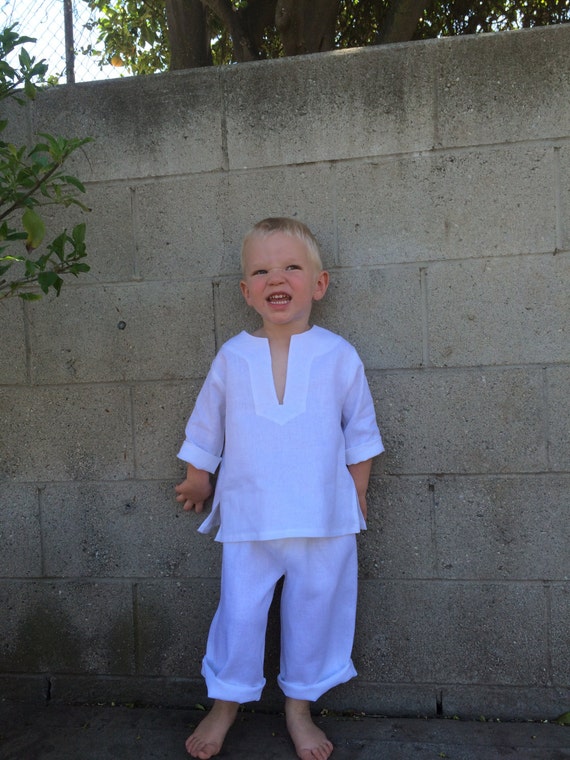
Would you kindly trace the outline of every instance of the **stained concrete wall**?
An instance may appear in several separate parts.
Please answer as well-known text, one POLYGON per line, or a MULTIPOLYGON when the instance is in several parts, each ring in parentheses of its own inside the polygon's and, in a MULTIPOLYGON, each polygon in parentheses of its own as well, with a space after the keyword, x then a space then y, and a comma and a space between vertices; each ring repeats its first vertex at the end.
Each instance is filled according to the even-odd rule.
MULTIPOLYGON (((255 220, 281 213, 306 219, 322 242, 333 283, 316 319, 355 343, 366 365, 388 453, 373 469, 369 531, 360 537, 361 587, 355 658, 360 677, 321 699, 322 707, 389 713, 549 717, 570 706, 569 302, 570 188, 570 26, 382 47, 238 66, 60 88, 47 92, 27 111, 12 112, 11 131, 30 137, 34 130, 95 137, 69 166, 88 183, 90 273, 65 287, 59 299, 2 304, 0 499, 1 692, 11 698, 192 704, 204 700, 199 664, 218 589, 219 545, 195 533, 197 519, 179 510, 172 489, 183 469, 175 457, 193 401, 216 350, 228 336, 255 323, 238 294, 239 239, 255 220)), ((268 676, 274 679, 278 629, 273 615, 269 637, 268 676)), ((264 704, 279 699, 271 685, 264 704)))

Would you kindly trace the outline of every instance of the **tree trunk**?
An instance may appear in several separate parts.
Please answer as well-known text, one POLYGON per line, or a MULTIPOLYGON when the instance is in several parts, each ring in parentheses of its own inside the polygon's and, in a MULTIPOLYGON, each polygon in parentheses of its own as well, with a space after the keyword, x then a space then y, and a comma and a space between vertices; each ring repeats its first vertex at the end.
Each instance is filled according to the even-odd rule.
POLYGON ((230 0, 202 0, 202 4, 210 8, 218 17, 229 33, 232 40, 235 60, 241 62, 256 60, 258 57, 258 52, 254 47, 243 24, 239 13, 234 10, 230 0))
POLYGON ((250 42, 250 47, 258 52, 261 50, 265 29, 274 27, 277 0, 249 0, 246 6, 242 8, 238 11, 250 42))
POLYGON ((166 11, 170 45, 170 70, 176 70, 212 65, 211 50, 206 21, 206 12, 200 0, 166 0, 166 11))
POLYGON ((336 21, 340 5, 340 0, 278 0, 276 8, 275 23, 281 39, 285 54, 289 56, 308 53, 323 52, 334 48, 336 21))
POLYGON ((422 14, 433 0, 392 0, 385 23, 382 28, 378 33, 376 42, 380 44, 410 41, 413 37, 415 31, 419 20, 422 14))

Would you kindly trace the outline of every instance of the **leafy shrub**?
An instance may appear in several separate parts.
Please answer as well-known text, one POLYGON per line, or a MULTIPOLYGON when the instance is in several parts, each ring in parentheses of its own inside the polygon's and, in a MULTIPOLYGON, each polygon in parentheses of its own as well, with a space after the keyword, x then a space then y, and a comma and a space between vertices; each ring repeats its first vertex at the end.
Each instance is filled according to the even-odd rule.
MULTIPOLYGON (((69 234, 66 229, 49 243, 45 242, 45 224, 41 214, 42 207, 53 205, 67 206, 76 205, 86 211, 87 207, 79 200, 77 194, 86 192, 84 186, 77 178, 66 173, 62 167, 69 156, 88 142, 90 138, 62 138, 43 133, 36 136, 41 140, 30 148, 0 140, 0 299, 16 296, 26 300, 37 300, 52 289, 58 296, 64 281, 61 275, 68 274, 76 276, 90 269, 86 262, 85 223, 77 224, 69 234)), ((45 79, 47 65, 32 58, 22 45, 36 40, 18 35, 14 26, 5 28, 0 34, 0 101, 10 98, 22 105, 28 100, 34 100, 45 79), (14 69, 6 60, 17 48, 21 48, 18 55, 19 67, 14 69)), ((6 129, 8 121, 0 118, 0 139, 6 129)))

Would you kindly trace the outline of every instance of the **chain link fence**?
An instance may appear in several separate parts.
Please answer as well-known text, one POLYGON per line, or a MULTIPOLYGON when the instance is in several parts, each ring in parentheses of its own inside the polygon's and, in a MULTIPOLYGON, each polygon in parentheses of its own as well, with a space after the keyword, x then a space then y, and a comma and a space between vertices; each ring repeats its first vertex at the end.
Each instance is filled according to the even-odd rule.
POLYGON ((38 60, 44 59, 49 66, 48 76, 56 78, 59 83, 80 82, 114 78, 121 76, 121 71, 108 64, 101 67, 98 58, 82 52, 93 48, 97 49, 97 29, 89 29, 93 16, 86 0, 0 0, 0 24, 2 28, 16 24, 19 35, 36 38, 36 43, 25 43, 26 50, 38 60), (66 45, 66 37, 69 41, 69 46, 66 45))

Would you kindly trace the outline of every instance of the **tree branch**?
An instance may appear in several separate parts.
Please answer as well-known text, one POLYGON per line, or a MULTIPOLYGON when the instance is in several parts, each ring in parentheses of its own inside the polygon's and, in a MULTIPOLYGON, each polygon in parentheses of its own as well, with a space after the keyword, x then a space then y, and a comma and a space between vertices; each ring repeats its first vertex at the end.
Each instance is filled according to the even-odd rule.
POLYGON ((216 14, 229 32, 232 39, 235 57, 238 62, 243 62, 255 60, 259 58, 258 52, 254 47, 250 39, 238 13, 233 8, 230 0, 201 0, 202 4, 207 7, 216 14))
POLYGON ((376 40, 377 44, 383 44, 409 41, 412 39, 420 18, 427 7, 431 4, 432 0, 392 0, 390 8, 388 12, 385 24, 379 32, 376 40))

